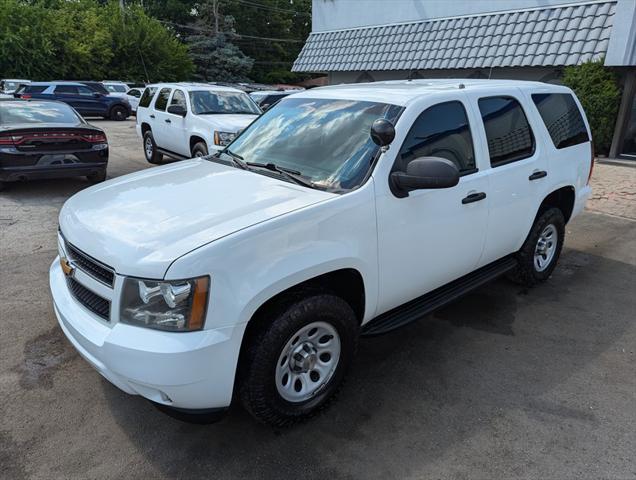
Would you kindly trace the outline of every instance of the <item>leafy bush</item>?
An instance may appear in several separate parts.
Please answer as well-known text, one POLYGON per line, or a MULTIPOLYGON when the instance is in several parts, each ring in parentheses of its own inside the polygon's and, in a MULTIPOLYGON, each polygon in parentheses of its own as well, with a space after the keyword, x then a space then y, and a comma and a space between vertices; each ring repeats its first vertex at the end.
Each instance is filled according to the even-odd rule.
POLYGON ((578 97, 584 109, 591 127, 596 153, 607 154, 610 148, 619 106, 621 94, 618 84, 616 74, 608 68, 604 67, 602 59, 597 61, 590 61, 577 66, 566 67, 563 78, 563 83, 574 91, 578 97))

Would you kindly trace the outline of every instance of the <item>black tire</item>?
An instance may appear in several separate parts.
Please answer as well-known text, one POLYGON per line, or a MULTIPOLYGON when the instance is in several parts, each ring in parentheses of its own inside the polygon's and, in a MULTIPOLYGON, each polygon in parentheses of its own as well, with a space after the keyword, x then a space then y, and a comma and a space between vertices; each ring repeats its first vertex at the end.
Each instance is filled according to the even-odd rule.
POLYGON ((105 181, 107 177, 107 172, 105 168, 101 171, 87 176, 88 181, 92 184, 96 184, 105 181))
POLYGON ((163 155, 157 151, 157 149, 152 132, 151 130, 147 130, 143 136, 143 144, 144 154, 147 161, 152 164, 157 164, 161 163, 163 159, 163 155))
POLYGON ((111 120, 120 121, 126 120, 129 115, 128 109, 125 107, 120 105, 116 105, 110 110, 109 117, 111 120))
POLYGON ((510 273, 509 278, 517 283, 527 286, 532 286, 545 281, 549 278, 557 264, 564 243, 565 221, 562 211, 557 208, 549 208, 539 215, 535 221, 529 234, 521 249, 517 252, 516 256, 518 263, 517 267, 510 273), (536 264, 535 256, 542 233, 552 225, 556 232, 554 251, 549 261, 541 268, 536 264))
POLYGON ((239 395, 244 408, 261 422, 278 427, 288 426, 308 418, 325 409, 334 398, 342 384, 356 352, 358 337, 358 322, 350 305, 341 298, 332 294, 316 292, 306 292, 306 294, 288 298, 265 312, 262 317, 252 320, 259 322, 255 330, 246 340, 247 344, 241 358, 239 385, 239 395), (302 328, 314 322, 325 322, 337 331, 340 341, 340 355, 334 370, 329 379, 307 401, 291 402, 282 397, 276 386, 276 369, 284 348, 302 328))
POLYGON ((194 145, 194 146, 191 153, 193 158, 194 157, 198 157, 207 156, 208 154, 208 149, 205 143, 203 142, 199 142, 194 145))

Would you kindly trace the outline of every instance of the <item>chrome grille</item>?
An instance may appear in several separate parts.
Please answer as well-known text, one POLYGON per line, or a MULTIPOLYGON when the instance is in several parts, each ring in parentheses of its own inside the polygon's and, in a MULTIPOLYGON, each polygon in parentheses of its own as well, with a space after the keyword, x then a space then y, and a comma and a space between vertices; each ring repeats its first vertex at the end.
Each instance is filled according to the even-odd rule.
POLYGON ((69 290, 74 297, 86 308, 106 321, 110 321, 110 302, 83 286, 74 279, 70 277, 66 277, 69 290))
POLYGON ((114 285, 114 270, 89 256, 85 254, 66 241, 65 247, 68 255, 75 265, 82 270, 97 280, 111 287, 114 285))

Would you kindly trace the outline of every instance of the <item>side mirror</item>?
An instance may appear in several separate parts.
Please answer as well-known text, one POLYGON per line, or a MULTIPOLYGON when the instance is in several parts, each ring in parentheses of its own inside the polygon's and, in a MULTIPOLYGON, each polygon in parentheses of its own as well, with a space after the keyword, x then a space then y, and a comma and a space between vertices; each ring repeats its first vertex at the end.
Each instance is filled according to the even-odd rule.
POLYGON ((392 123, 385 119, 381 118, 374 121, 371 127, 370 135, 372 139, 377 145, 382 147, 387 146, 394 140, 395 136, 395 129, 392 123))
POLYGON ((393 172, 390 177, 392 190, 398 197, 407 197, 409 191, 423 189, 432 189, 449 188, 458 184, 459 180, 459 171, 454 163, 444 158, 438 157, 421 157, 412 161, 408 164, 406 173, 402 172, 393 172))
POLYGON ((94 92, 93 95, 93 97, 98 98, 102 97, 102 94, 98 92, 94 92))
POLYGON ((177 115, 183 117, 185 117, 187 112, 185 108, 181 105, 172 105, 167 108, 167 112, 171 114, 177 115))

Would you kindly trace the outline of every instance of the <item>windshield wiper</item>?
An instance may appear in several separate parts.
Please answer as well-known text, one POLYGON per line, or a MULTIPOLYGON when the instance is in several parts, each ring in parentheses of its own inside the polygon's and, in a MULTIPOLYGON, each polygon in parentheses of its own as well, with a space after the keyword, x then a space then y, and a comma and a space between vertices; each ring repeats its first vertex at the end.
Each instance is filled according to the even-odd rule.
POLYGON ((301 172, 294 170, 280 167, 273 163, 266 163, 268 164, 253 162, 245 162, 246 166, 251 167, 261 168, 276 172, 280 174, 286 178, 300 185, 311 188, 316 188, 316 185, 312 182, 304 179, 300 176, 301 172))
POLYGON ((229 156, 235 165, 244 170, 249 170, 248 164, 244 161, 243 157, 233 152, 227 148, 223 150, 219 153, 224 153, 229 156))

